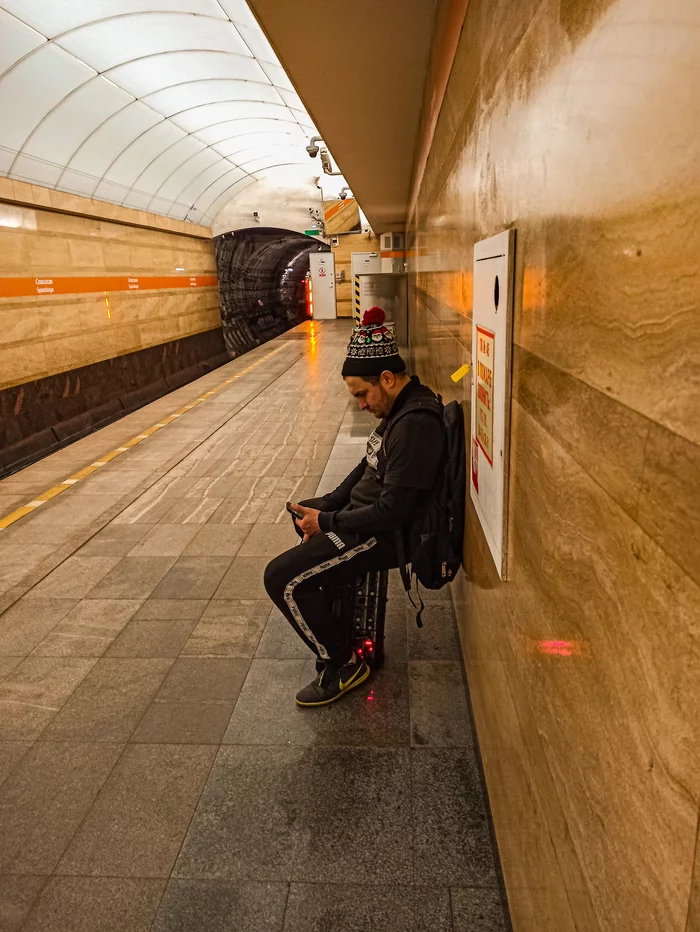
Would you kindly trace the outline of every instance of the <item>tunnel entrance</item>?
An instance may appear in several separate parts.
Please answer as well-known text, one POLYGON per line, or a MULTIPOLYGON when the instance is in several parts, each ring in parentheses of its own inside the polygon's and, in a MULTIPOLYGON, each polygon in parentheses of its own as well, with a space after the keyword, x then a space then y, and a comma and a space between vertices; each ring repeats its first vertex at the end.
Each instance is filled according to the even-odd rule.
POLYGON ((220 290, 222 323, 225 345, 230 358, 234 358, 290 329, 307 319, 305 280, 309 267, 309 255, 313 252, 330 252, 328 245, 296 232, 275 228, 254 228, 225 233, 215 238, 217 268, 220 290))

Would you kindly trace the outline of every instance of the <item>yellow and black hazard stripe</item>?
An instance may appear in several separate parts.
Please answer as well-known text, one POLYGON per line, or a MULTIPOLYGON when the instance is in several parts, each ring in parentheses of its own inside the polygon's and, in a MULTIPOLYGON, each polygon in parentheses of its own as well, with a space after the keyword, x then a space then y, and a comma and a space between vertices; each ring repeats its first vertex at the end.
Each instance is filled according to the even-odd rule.
POLYGON ((354 321, 359 325, 361 321, 361 313, 360 309, 361 305, 360 298, 360 278, 357 273, 354 277, 354 321))

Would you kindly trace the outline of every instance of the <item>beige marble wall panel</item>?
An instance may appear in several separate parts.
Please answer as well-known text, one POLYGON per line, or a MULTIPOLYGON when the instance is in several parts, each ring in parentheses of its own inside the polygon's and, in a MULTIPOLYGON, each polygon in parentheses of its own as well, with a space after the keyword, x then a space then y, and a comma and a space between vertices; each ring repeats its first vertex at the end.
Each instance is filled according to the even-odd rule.
MULTIPOLYGON (((1 345, 6 346, 5 365, 0 366, 0 388, 4 387, 207 330, 220 326, 218 288, 208 288, 109 293, 107 305, 103 294, 43 295, 36 298, 0 298, 1 345)), ((97 217, 75 215, 0 203, 0 276, 15 278, 107 276, 111 275, 170 276, 178 274, 205 275, 215 273, 215 256, 212 241, 141 226, 129 226, 97 217)))
POLYGON ((700 789, 700 550, 700 318, 696 305, 700 276, 700 168, 686 128, 700 120, 700 18, 693 0, 673 0, 660 9, 623 0, 527 0, 520 4, 471 0, 409 235, 411 346, 418 371, 448 398, 458 397, 469 415, 468 381, 452 384, 450 372, 470 360, 473 244, 513 224, 517 228, 508 583, 500 582, 471 504, 467 509, 466 573, 454 596, 515 931, 548 929, 584 932, 698 932, 700 913, 696 843, 700 789))

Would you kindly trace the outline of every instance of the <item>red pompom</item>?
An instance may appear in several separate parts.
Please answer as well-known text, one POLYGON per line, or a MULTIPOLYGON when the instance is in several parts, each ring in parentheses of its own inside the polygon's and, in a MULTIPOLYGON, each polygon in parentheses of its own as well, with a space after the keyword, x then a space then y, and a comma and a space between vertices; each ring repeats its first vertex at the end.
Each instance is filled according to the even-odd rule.
POLYGON ((382 325, 385 321, 385 313, 381 307, 374 306, 363 313, 362 324, 363 326, 376 325, 382 325))

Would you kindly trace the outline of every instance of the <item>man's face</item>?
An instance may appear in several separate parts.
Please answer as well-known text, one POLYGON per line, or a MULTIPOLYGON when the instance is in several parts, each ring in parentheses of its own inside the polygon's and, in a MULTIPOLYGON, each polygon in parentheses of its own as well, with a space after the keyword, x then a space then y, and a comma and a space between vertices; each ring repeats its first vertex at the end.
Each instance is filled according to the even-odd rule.
POLYGON ((381 375, 379 382, 375 383, 366 380, 360 377, 350 376, 344 378, 349 391, 357 401, 360 410, 367 410, 378 419, 384 419, 390 412, 395 398, 390 394, 395 380, 391 373, 386 372, 381 375))

